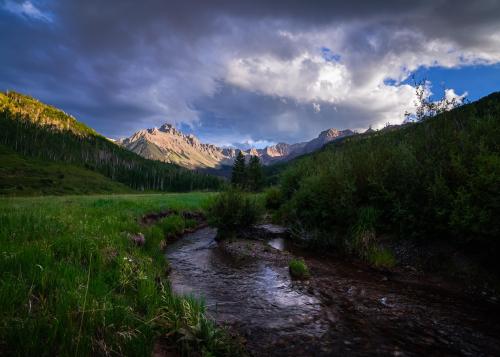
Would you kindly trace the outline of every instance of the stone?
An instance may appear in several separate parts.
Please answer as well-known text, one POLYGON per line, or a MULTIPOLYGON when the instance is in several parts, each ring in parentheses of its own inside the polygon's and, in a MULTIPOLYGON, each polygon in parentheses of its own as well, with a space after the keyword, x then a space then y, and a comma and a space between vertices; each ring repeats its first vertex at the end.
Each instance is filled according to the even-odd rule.
POLYGON ((129 235, 130 240, 136 245, 139 246, 144 246, 146 241, 144 235, 141 233, 135 233, 137 234, 133 234, 129 235))

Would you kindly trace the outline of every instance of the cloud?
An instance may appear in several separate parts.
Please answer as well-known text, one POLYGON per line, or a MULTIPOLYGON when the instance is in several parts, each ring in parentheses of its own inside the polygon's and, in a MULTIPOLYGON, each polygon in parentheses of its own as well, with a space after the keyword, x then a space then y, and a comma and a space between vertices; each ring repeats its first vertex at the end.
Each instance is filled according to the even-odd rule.
MULTIPOLYGON (((190 0, 180 2, 153 0, 144 5, 132 0, 87 1, 57 0, 38 2, 16 2, 7 0, 0 15, 0 41, 3 55, 0 59, 0 87, 25 92, 62 107, 109 136, 127 135, 139 128, 157 126, 165 121, 189 125, 195 133, 208 141, 232 143, 236 141, 289 142, 309 139, 328 127, 363 129, 369 126, 380 127, 388 122, 397 123, 403 120, 405 111, 413 109, 414 88, 405 81, 412 72, 423 66, 452 68, 480 63, 491 64, 500 62, 500 2, 485 0, 466 2, 457 7, 456 1, 352 1, 348 3, 339 0, 319 1, 312 4, 297 0, 240 2, 224 0, 210 2, 190 0), (52 22, 52 26, 43 26, 42 22, 52 22)), ((450 87, 446 95, 458 95, 450 87)))
POLYGON ((21 3, 10 0, 6 0, 3 5, 3 8, 8 11, 19 16, 23 16, 27 18, 32 19, 48 22, 53 22, 52 17, 49 13, 45 13, 36 7, 33 3, 29 1, 25 1, 21 3))
POLYGON ((455 101, 458 103, 463 103, 467 96, 468 96, 468 92, 465 92, 461 95, 457 95, 459 94, 455 93, 454 89, 445 89, 445 92, 444 99, 449 102, 454 101, 455 101))

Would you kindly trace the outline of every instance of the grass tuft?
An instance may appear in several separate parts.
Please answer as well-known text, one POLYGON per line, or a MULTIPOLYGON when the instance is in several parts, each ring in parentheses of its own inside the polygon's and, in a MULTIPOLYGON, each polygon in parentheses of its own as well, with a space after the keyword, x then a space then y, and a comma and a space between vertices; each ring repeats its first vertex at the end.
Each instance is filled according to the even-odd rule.
POLYGON ((388 269, 394 267, 396 264, 396 259, 392 252, 386 248, 375 246, 368 250, 366 257, 367 261, 375 267, 378 268, 383 268, 388 269))
POLYGON ((289 264, 289 270, 292 277, 292 278, 297 279, 306 279, 310 277, 310 273, 308 268, 304 260, 302 259, 292 259, 289 264))

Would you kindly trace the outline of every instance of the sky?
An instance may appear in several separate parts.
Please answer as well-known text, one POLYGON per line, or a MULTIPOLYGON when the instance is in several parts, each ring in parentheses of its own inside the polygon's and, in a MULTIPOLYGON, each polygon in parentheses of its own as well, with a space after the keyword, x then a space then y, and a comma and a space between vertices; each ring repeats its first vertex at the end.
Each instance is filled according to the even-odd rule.
POLYGON ((330 128, 361 130, 402 123, 405 112, 415 110, 415 90, 412 77, 428 81, 431 99, 438 100, 446 90, 449 96, 467 96, 469 100, 475 100, 500 89, 500 0, 461 1, 457 0, 326 0, 309 1, 161 0, 0 0, 0 90, 13 90, 28 94, 64 110, 108 137, 115 138, 128 136, 138 129, 154 127, 169 122, 207 142, 223 145, 248 145, 260 147, 278 142, 296 142, 313 139, 320 131, 330 128))

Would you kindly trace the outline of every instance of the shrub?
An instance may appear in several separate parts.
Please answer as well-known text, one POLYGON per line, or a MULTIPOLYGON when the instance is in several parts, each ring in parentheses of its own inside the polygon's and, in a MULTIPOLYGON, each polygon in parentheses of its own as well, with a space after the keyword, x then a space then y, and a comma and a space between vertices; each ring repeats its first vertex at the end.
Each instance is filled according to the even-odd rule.
POLYGON ((275 210, 279 209, 281 205, 283 202, 283 196, 281 190, 277 187, 271 187, 266 190, 264 196, 266 209, 275 210))
POLYGON ((234 189, 230 189, 217 195, 209 200, 205 208, 210 226, 218 228, 220 236, 222 236, 235 233, 240 230, 250 227, 258 221, 262 214, 262 208, 255 196, 234 189))
POLYGON ((289 266, 289 270, 292 277, 292 278, 297 279, 305 279, 309 277, 310 275, 309 270, 304 260, 302 259, 294 259, 290 261, 289 266))

